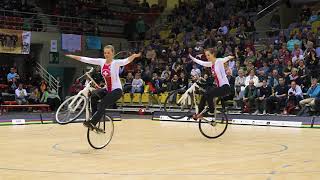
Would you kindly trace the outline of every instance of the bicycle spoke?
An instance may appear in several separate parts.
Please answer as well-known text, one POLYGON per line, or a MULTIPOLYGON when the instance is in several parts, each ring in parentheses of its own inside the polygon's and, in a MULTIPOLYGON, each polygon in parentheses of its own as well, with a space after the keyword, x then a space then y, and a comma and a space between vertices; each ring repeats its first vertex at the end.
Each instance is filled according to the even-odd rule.
POLYGON ((92 131, 88 129, 87 134, 87 138, 90 145, 92 147, 96 149, 101 149, 108 145, 110 142, 112 138, 114 130, 114 127, 113 122, 111 117, 107 116, 105 116, 105 119, 101 118, 101 119, 96 125, 93 131, 92 131))

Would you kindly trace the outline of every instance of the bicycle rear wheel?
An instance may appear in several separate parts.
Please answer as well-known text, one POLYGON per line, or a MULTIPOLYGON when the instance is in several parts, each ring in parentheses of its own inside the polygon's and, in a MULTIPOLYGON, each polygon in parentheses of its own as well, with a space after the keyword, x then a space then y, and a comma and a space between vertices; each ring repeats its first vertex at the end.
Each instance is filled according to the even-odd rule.
POLYGON ((101 118, 99 122, 97 123, 95 127, 102 131, 97 131, 96 129, 92 130, 91 131, 88 127, 87 135, 87 139, 90 146, 95 149, 101 149, 108 145, 110 143, 113 136, 114 130, 114 126, 113 121, 111 117, 107 115, 105 115, 105 116, 101 118))
POLYGON ((178 93, 181 91, 177 90, 170 93, 169 94, 165 101, 164 106, 164 110, 166 115, 173 119, 180 119, 191 115, 191 111, 194 109, 194 105, 193 98, 189 93, 185 100, 179 102, 179 100, 182 98, 179 98, 180 94, 178 93))
POLYGON ((60 124, 67 124, 75 120, 79 117, 86 107, 87 101, 85 97, 81 95, 80 97, 79 95, 78 97, 70 107, 70 104, 77 96, 73 96, 64 101, 59 107, 56 112, 56 121, 60 124))
POLYGON ((228 126, 228 120, 227 115, 223 112, 220 114, 216 114, 216 116, 214 117, 204 117, 199 119, 199 129, 201 133, 201 134, 210 139, 217 138, 224 134, 228 126))

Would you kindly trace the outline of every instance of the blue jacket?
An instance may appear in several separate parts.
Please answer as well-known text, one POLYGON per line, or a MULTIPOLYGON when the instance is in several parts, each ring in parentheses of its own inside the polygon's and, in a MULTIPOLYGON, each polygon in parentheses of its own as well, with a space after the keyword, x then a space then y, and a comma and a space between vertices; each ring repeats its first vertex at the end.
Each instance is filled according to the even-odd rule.
POLYGON ((320 85, 318 84, 314 87, 310 87, 308 91, 307 90, 307 95, 313 98, 320 97, 320 85))

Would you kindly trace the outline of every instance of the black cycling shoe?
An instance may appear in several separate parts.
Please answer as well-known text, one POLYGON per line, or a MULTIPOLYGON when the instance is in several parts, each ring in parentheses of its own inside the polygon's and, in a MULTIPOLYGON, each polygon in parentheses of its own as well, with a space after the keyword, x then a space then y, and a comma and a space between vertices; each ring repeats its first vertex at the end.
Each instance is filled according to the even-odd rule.
POLYGON ((89 121, 85 121, 84 120, 83 125, 91 130, 95 129, 95 126, 89 121))

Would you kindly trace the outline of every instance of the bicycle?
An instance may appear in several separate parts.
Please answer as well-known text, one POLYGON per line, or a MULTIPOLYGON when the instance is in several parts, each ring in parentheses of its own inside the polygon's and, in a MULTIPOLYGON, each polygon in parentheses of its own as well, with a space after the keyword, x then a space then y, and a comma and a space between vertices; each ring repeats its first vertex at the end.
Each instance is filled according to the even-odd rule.
MULTIPOLYGON (((194 113, 199 114, 198 102, 199 96, 205 94, 205 89, 199 86, 200 81, 196 81, 198 82, 193 83, 191 87, 185 91, 186 87, 170 92, 165 101, 164 110, 167 116, 173 119, 181 119, 186 117, 189 121, 194 113), (180 98, 176 98, 184 91, 180 98)), ((222 107, 219 114, 216 104, 216 98, 214 98, 215 106, 215 112, 213 117, 205 117, 202 115, 206 115, 209 110, 210 109, 206 106, 202 112, 200 112, 201 117, 198 122, 200 131, 202 135, 208 138, 217 138, 224 134, 227 129, 228 125, 228 119, 225 108, 225 104, 222 99, 221 102, 222 107)))
MULTIPOLYGON (((72 122, 76 120, 83 112, 85 109, 85 121, 89 121, 91 110, 91 102, 90 95, 95 88, 91 86, 99 87, 95 81, 94 81, 90 75, 94 69, 92 67, 90 70, 77 79, 83 78, 81 77, 87 76, 90 80, 85 86, 78 94, 71 97, 67 99, 61 104, 57 110, 56 115, 55 113, 56 120, 59 124, 64 125, 72 122)), ((96 125, 93 129, 88 128, 87 133, 87 139, 90 146, 96 149, 102 149, 110 143, 113 136, 114 130, 113 118, 105 114, 103 117, 96 125)))

